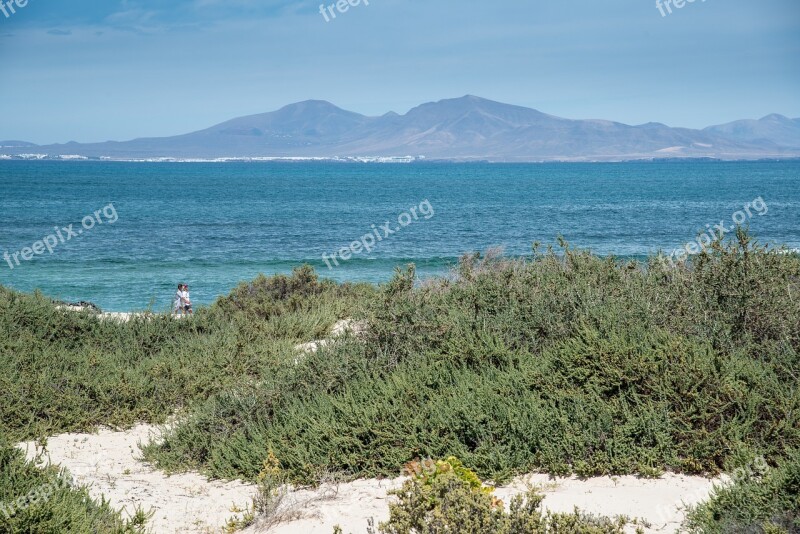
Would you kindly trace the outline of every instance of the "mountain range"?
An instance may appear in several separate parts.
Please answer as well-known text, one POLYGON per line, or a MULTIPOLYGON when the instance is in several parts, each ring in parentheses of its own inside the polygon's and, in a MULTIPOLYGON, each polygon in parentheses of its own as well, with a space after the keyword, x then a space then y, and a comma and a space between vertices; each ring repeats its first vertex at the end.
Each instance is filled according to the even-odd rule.
POLYGON ((75 143, 40 145, 18 141, 0 141, 0 158, 75 158, 146 159, 161 158, 194 159, 246 158, 388 158, 409 156, 431 160, 490 161, 607 161, 670 158, 711 158, 733 160, 800 157, 800 120, 773 114, 758 120, 743 120, 702 129, 674 128, 656 122, 633 126, 605 120, 572 120, 549 115, 533 109, 501 103, 471 96, 420 105, 403 115, 391 112, 376 118, 344 110, 326 101, 313 100, 292 104, 272 112, 236 118, 203 130, 173 137, 143 138, 123 142, 75 143))

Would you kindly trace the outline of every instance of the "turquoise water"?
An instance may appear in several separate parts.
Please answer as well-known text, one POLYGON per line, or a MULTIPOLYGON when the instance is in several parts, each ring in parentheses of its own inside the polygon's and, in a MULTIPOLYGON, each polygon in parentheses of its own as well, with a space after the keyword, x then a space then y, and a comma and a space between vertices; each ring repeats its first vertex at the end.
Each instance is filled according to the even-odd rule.
POLYGON ((559 233, 576 246, 604 254, 635 257, 683 246, 712 224, 732 225, 732 216, 740 210, 760 241, 800 247, 800 162, 717 163, 713 162, 592 164, 422 164, 400 165, 319 163, 149 163, 0 161, 0 253, 8 252, 11 263, 0 259, 0 284, 25 291, 37 288, 56 299, 92 301, 108 311, 166 309, 178 281, 190 284, 195 303, 206 303, 259 273, 290 272, 293 267, 309 262, 324 276, 339 280, 386 281, 396 266, 414 262, 423 276, 445 273, 461 254, 503 245, 507 254, 529 255, 532 242, 554 243, 559 233), (379 236, 370 255, 362 251, 347 261, 322 260, 366 235, 374 235, 373 224, 379 236), (39 254, 21 252, 52 233, 57 244, 39 254), (745 205, 760 198, 767 210, 742 211, 745 205), (82 228, 83 217, 92 216, 94 228, 82 228), (71 224, 76 236, 67 240, 63 229, 71 224), (393 234, 386 237, 381 227, 388 220, 393 234))

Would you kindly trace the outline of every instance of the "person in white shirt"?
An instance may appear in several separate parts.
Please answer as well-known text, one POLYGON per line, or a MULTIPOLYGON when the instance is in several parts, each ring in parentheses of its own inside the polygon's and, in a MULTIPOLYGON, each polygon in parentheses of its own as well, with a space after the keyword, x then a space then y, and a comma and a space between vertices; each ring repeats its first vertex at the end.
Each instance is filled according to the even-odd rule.
POLYGON ((184 299, 183 292, 184 284, 178 284, 178 288, 174 297, 173 307, 173 311, 176 315, 180 315, 184 314, 184 299))
POLYGON ((183 311, 188 314, 193 314, 193 311, 189 291, 189 286, 184 283, 182 294, 183 307, 183 311))

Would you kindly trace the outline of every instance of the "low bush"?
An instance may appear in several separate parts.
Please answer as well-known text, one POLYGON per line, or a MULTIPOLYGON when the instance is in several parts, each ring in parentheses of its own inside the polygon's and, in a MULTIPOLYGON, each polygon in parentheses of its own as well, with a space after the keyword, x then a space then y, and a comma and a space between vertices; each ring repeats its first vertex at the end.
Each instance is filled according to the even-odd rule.
POLYGON ((114 534, 144 533, 148 514, 138 509, 130 519, 124 519, 104 501, 97 503, 91 499, 86 488, 73 486, 67 474, 53 467, 41 468, 32 462, 26 462, 21 451, 11 446, 0 437, 0 532, 59 533, 93 534, 99 532, 114 534))
POLYGON ((722 487, 714 491, 710 500, 693 508, 689 513, 685 526, 688 531, 706 534, 800 534, 800 451, 794 451, 786 460, 781 462, 777 468, 770 468, 764 471, 750 469, 740 470, 741 476, 735 477, 734 483, 722 487))
POLYGON ((629 521, 624 518, 612 519, 594 517, 577 511, 571 514, 543 513, 540 509, 543 498, 532 490, 513 499, 507 512, 502 502, 492 496, 492 488, 483 485, 475 474, 466 468, 456 459, 452 457, 444 461, 413 464, 407 470, 412 477, 399 489, 389 493, 396 498, 390 505, 390 519, 379 526, 379 532, 387 534, 470 534, 477 533, 510 534, 542 534, 556 532, 567 532, 577 534, 622 534, 629 521))

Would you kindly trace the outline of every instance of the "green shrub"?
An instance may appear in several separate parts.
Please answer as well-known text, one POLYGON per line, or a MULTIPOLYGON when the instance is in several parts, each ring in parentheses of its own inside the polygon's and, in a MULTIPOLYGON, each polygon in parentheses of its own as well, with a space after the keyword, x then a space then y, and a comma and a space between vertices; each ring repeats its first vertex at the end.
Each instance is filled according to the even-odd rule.
POLYGON ((90 498, 86 488, 73 486, 67 474, 53 467, 41 468, 24 460, 22 452, 0 439, 0 532, 21 532, 41 534, 53 534, 67 532, 80 534, 107 533, 128 534, 144 532, 148 515, 138 509, 131 519, 125 520, 104 501, 97 503, 90 498))
POLYGON ((685 526, 688 531, 709 534, 748 534, 753 533, 776 534, 792 534, 800 532, 800 451, 795 451, 777 468, 770 469, 763 473, 756 469, 747 469, 730 484, 717 489, 713 493, 710 500, 693 508, 687 518, 685 526))
POLYGON ((233 317, 264 334, 266 326, 275 326, 268 329, 273 336, 301 340, 308 338, 314 339, 326 336, 330 326, 337 320, 352 316, 356 311, 355 302, 366 302, 374 293, 374 288, 367 284, 338 284, 330 280, 320 280, 311 266, 303 266, 294 270, 292 276, 278 275, 271 277, 260 275, 252 281, 240 284, 228 296, 220 297, 212 308, 226 317, 233 317))
POLYGON ((586 515, 577 511, 572 514, 541 513, 540 508, 543 498, 532 490, 511 500, 509 512, 505 510, 503 503, 492 496, 492 488, 483 485, 474 473, 467 469, 457 460, 451 457, 444 461, 413 463, 406 470, 412 477, 399 489, 389 493, 397 499, 390 503, 390 519, 379 526, 379 531, 386 534, 436 534, 441 533, 460 534, 543 534, 553 532, 566 532, 580 534, 622 534, 628 522, 624 517, 613 520, 586 515))

